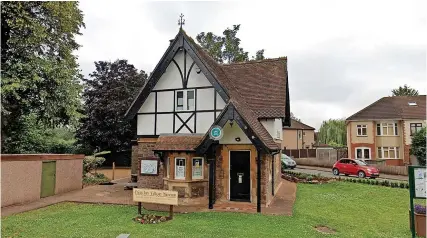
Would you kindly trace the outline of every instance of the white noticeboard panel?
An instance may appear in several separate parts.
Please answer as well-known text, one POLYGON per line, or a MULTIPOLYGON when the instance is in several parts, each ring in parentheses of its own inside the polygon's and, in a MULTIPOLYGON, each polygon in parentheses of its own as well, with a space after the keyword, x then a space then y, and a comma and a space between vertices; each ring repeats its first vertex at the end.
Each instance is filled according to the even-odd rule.
POLYGON ((414 175, 415 193, 415 197, 424 198, 426 198, 426 168, 415 168, 414 171, 414 175))
POLYGON ((156 175, 157 175, 158 167, 158 161, 156 160, 141 160, 141 174, 156 175))

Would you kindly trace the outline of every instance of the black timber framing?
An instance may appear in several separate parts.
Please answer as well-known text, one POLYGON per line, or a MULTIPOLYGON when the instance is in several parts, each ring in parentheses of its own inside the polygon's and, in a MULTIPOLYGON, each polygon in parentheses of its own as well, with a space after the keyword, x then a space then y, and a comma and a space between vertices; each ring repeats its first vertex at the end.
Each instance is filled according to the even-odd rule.
POLYGON ((155 94, 155 107, 154 122, 154 135, 157 135, 157 92, 153 93, 155 94))
POLYGON ((286 68, 286 104, 285 113, 285 117, 284 121, 283 126, 291 126, 291 122, 290 105, 289 87, 288 72, 286 68))
POLYGON ((155 86, 160 78, 166 70, 168 66, 172 61, 176 54, 180 49, 184 49, 190 56, 197 65, 225 102, 228 102, 229 98, 228 94, 224 89, 218 82, 214 75, 210 72, 201 59, 193 45, 189 43, 190 41, 184 34, 181 29, 172 43, 171 43, 152 73, 149 78, 147 82, 141 90, 125 114, 125 118, 129 119, 135 116, 139 109, 143 104, 148 96, 155 86))
POLYGON ((196 114, 194 113, 193 113, 188 117, 186 121, 183 120, 178 114, 179 113, 175 113, 175 115, 173 116, 175 116, 183 123, 176 132, 173 133, 179 133, 181 129, 185 126, 189 131, 191 133, 195 133, 187 124, 191 118, 196 114))
MULTIPOLYGON (((171 114, 188 113, 197 113, 210 112, 214 112, 221 113, 221 110, 199 110, 195 111, 177 111, 173 112, 175 111, 163 112, 157 112, 157 114, 171 114)), ((154 112, 144 112, 140 113, 137 113, 137 115, 152 115, 156 113, 154 112)))
POLYGON ((198 87, 188 87, 184 89, 185 88, 181 88, 165 89, 160 89, 152 90, 152 92, 159 92, 176 91, 182 90, 199 89, 206 89, 215 88, 212 86, 202 86, 198 87))

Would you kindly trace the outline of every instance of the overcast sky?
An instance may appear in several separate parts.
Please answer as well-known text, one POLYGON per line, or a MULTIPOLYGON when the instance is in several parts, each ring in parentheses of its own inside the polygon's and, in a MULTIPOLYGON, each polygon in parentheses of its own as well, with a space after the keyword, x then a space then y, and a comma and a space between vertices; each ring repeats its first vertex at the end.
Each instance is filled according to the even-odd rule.
POLYGON ((331 118, 343 118, 347 117, 383 96, 389 96, 393 88, 406 84, 419 90, 420 94, 426 94, 426 52, 427 34, 425 9, 427 9, 426 1, 382 1, 378 0, 372 1, 359 0, 355 1, 271 1, 179 2, 157 2, 117 1, 81 1, 80 7, 84 14, 86 27, 77 40, 82 46, 78 53, 80 66, 86 76, 94 70, 94 61, 107 60, 126 59, 137 68, 148 72, 152 71, 167 48, 170 40, 174 38, 180 28, 177 24, 178 17, 182 12, 186 21, 184 28, 188 34, 194 38, 198 33, 211 31, 217 34, 222 34, 223 30, 235 24, 242 24, 238 36, 241 40, 241 46, 253 56, 258 49, 265 49, 265 56, 269 58, 287 56, 289 76, 291 111, 305 123, 318 129, 322 121, 331 118))

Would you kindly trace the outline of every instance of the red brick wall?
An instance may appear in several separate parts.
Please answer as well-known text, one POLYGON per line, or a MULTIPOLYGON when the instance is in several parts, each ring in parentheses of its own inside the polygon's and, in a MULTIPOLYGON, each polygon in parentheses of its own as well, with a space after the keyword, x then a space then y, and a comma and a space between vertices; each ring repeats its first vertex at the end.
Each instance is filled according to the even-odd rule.
POLYGON ((406 145, 406 133, 410 133, 411 132, 407 132, 405 126, 404 121, 402 121, 401 126, 402 124, 403 132, 402 134, 403 138, 403 159, 403 163, 411 164, 410 163, 410 145, 406 145))
POLYGON ((159 171, 159 175, 155 176, 145 175, 141 176, 139 173, 139 161, 144 157, 153 156, 154 154, 153 149, 155 145, 157 138, 145 138, 138 141, 138 144, 132 147, 132 167, 131 169, 133 174, 138 173, 138 187, 142 188, 159 189, 163 189, 164 185, 163 178, 164 177, 163 173, 164 167, 162 162, 160 162, 159 171))
POLYGON ((354 159, 356 158, 355 149, 358 147, 367 147, 371 149, 371 159, 375 159, 377 158, 376 153, 377 148, 376 150, 375 144, 365 143, 351 143, 350 148, 349 152, 348 150, 349 157, 354 159))

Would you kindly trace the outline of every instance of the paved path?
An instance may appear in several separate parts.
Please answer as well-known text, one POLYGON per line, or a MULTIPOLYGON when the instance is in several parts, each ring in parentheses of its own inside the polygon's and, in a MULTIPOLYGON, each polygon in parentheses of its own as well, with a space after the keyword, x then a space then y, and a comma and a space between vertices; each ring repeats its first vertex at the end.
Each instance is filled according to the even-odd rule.
MULTIPOLYGON (((3 217, 36 209, 62 202, 98 203, 103 204, 112 204, 137 205, 137 203, 133 202, 132 194, 132 190, 124 190, 124 185, 129 181, 129 177, 112 181, 116 184, 110 185, 99 185, 86 187, 83 189, 43 198, 31 203, 9 206, 1 208, 1 216, 3 217)), ((296 184, 281 179, 282 184, 278 190, 277 195, 273 200, 270 207, 262 209, 264 213, 269 214, 292 215, 292 208, 295 200, 296 184)), ((178 213, 183 212, 208 211, 207 205, 199 205, 195 206, 176 206, 173 211, 178 213)), ((156 210, 169 211, 169 205, 147 204, 143 203, 142 205, 144 210, 156 210)))
MULTIPOLYGON (((321 176, 328 177, 338 177, 332 174, 332 170, 328 168, 319 167, 305 166, 299 165, 292 171, 316 175, 320 173, 321 176)), ((407 176, 393 175, 381 174, 380 172, 380 177, 376 179, 381 180, 385 179, 389 180, 404 181, 408 181, 408 177, 407 176)), ((350 177, 357 177, 355 176, 347 176, 350 177)), ((342 177, 346 177, 343 174, 342 177)))

